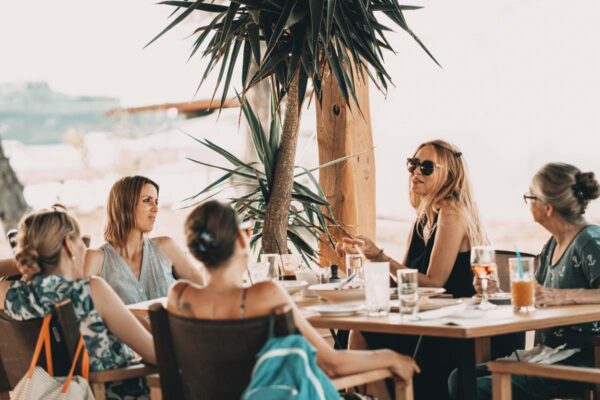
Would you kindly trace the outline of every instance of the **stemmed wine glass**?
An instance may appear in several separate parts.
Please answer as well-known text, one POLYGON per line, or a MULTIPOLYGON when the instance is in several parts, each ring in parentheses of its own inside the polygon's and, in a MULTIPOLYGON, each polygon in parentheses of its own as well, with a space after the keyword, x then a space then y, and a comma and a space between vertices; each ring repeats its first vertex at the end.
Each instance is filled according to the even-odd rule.
POLYGON ((488 295, 487 291, 488 287, 488 280, 496 272, 495 251, 491 246, 475 246, 471 248, 471 267, 474 274, 476 274, 481 281, 482 293, 482 301, 476 307, 476 309, 483 310, 490 310, 496 308, 496 306, 488 301, 488 295))

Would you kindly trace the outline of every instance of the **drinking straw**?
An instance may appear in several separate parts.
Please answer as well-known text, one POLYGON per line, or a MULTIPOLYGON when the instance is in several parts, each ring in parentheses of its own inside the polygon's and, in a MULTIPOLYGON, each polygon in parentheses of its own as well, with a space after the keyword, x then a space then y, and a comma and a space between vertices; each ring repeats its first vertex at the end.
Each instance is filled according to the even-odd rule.
POLYGON ((523 279, 523 268, 521 255, 516 245, 516 243, 514 246, 517 258, 519 273, 519 279, 523 279))

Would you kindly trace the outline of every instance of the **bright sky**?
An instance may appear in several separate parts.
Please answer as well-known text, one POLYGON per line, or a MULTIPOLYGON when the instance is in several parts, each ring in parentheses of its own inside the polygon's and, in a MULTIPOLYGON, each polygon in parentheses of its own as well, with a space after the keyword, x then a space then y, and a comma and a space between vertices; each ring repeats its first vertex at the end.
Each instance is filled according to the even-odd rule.
MULTIPOLYGON (((386 56, 386 64, 396 84, 386 98, 371 90, 371 106, 378 172, 378 206, 383 213, 410 213, 406 198, 406 176, 402 160, 422 141, 439 137, 452 141, 461 147, 470 165, 475 187, 484 215, 501 215, 507 211, 529 219, 520 196, 527 188, 531 174, 545 162, 557 160, 568 161, 600 173, 600 111, 600 1, 588 0, 567 3, 559 0, 509 0, 490 2, 476 0, 402 2, 424 5, 425 9, 407 13, 407 21, 444 66, 440 69, 434 65, 405 34, 394 34, 391 41, 400 54, 386 56)), ((0 1, 0 82, 46 80, 56 90, 72 94, 119 96, 124 105, 191 100, 202 70, 198 59, 186 62, 192 40, 183 40, 192 30, 194 25, 172 32, 145 50, 143 46, 166 25, 170 9, 148 0, 126 1, 109 0, 97 1, 54 0, 32 2, 0 1)), ((211 89, 210 82, 198 97, 205 98, 211 89)))

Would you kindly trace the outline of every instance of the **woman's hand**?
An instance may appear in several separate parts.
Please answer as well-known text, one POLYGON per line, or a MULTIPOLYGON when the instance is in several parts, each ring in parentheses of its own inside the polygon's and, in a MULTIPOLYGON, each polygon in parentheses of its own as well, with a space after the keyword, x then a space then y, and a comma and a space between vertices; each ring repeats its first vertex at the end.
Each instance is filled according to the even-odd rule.
POLYGON ((566 291, 562 289, 547 288, 541 285, 537 282, 534 283, 535 297, 535 301, 536 305, 541 306, 551 306, 571 304, 575 304, 575 301, 570 301, 566 295, 566 291))
MULTIPOLYGON (((498 284, 498 280, 497 273, 495 272, 490 276, 488 277, 487 290, 488 295, 490 295, 500 291, 498 284)), ((482 290, 482 285, 481 278, 475 273, 473 280, 473 284, 474 288, 479 295, 482 295, 483 291, 482 290)))
POLYGON ((415 373, 421 373, 420 368, 412 358, 402 354, 394 353, 396 359, 394 363, 390 368, 393 374, 399 379, 405 382, 410 381, 415 373))
POLYGON ((372 240, 367 237, 359 234, 356 238, 344 238, 336 243, 336 250, 337 254, 341 257, 348 253, 349 254, 358 254, 362 253, 366 257, 370 259, 377 257, 380 253, 381 250, 376 246, 372 240))

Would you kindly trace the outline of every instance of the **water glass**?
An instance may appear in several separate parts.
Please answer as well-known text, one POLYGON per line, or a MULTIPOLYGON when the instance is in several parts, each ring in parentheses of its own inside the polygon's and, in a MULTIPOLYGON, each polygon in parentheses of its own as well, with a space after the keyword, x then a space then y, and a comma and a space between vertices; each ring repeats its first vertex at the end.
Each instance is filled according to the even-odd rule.
POLYGON ((281 270, 282 260, 281 255, 277 254, 261 254, 261 262, 265 263, 269 266, 268 271, 268 275, 269 279, 278 280, 282 275, 281 270))
POLYGON ((259 263, 252 264, 248 266, 248 272, 250 280, 249 284, 254 284, 259 282, 268 280, 270 279, 269 272, 269 264, 266 262, 257 262, 259 263))
POLYGON ((519 264, 518 258, 509 258, 509 262, 511 285, 511 302, 515 312, 530 312, 535 309, 534 302, 534 258, 530 257, 521 257, 521 267, 519 264))
POLYGON ((357 274, 354 279, 364 280, 363 265, 363 256, 359 254, 346 254, 346 270, 348 277, 353 274, 357 274))
POLYGON ((414 317, 418 311, 418 303, 419 299, 418 290, 418 270, 414 269, 401 269, 397 271, 398 292, 399 310, 402 315, 406 315, 414 317))
POLYGON ((370 316, 384 316, 388 314, 390 307, 390 289, 389 266, 389 262, 370 262, 364 264, 365 292, 367 314, 370 316))

